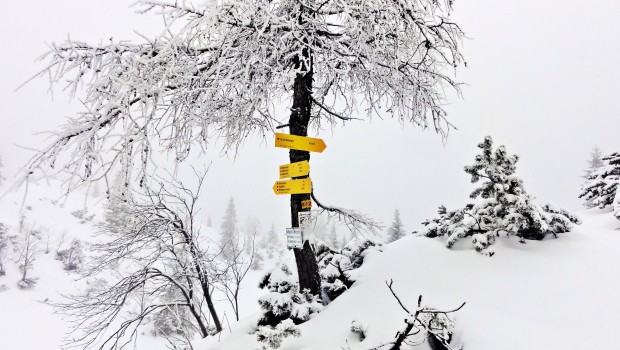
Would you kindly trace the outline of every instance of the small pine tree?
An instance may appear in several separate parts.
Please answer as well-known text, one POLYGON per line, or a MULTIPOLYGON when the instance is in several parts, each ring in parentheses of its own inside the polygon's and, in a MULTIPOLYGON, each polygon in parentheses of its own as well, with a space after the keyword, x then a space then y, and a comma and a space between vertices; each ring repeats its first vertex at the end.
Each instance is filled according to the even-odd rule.
POLYGON ((600 149, 599 149, 596 145, 590 154, 590 158, 588 161, 588 168, 584 170, 584 175, 581 177, 588 179, 588 178, 592 173, 600 168, 605 165, 605 163, 602 158, 602 153, 600 149))
POLYGON ((271 259, 274 257, 275 253, 281 250, 282 248, 280 240, 276 232, 274 223, 272 224, 270 229, 266 236, 265 234, 259 242, 259 248, 266 251, 268 258, 271 259))
POLYGON ((525 239, 542 239, 548 234, 557 235, 557 233, 570 231, 573 224, 579 224, 580 220, 566 211, 549 205, 541 206, 535 203, 533 199, 525 190, 522 180, 515 175, 518 156, 508 154, 502 145, 493 150, 492 138, 488 135, 478 147, 483 151, 476 156, 474 164, 463 168, 471 177, 471 183, 477 183, 484 179, 480 185, 469 196, 476 201, 462 209, 449 212, 441 205, 438 218, 422 222, 426 228, 422 233, 428 237, 448 236, 447 246, 451 247, 460 239, 471 236, 476 251, 489 255, 494 253, 487 249, 500 235, 517 236, 523 244, 525 239))
POLYGON ((255 333, 257 336, 258 340, 265 343, 274 349, 278 348, 283 339, 288 336, 299 336, 299 331, 295 325, 302 323, 310 319, 310 316, 323 310, 323 306, 318 296, 310 294, 307 290, 303 291, 299 291, 299 286, 288 266, 284 264, 265 276, 258 287, 266 289, 269 293, 259 298, 258 302, 263 312, 263 316, 259 319, 255 333))
POLYGON ((334 250, 324 243, 319 242, 315 248, 322 284, 324 302, 329 303, 335 299, 351 287, 355 280, 350 272, 362 266, 367 250, 380 250, 381 245, 367 239, 360 241, 355 241, 355 243, 351 243, 339 251, 334 250))
POLYGON ((396 209, 394 213, 393 221, 389 229, 388 228, 387 238, 387 242, 389 243, 397 240, 405 236, 405 233, 400 216, 399 211, 396 209))
POLYGON ((583 186, 579 198, 582 198, 586 201, 585 205, 602 209, 608 206, 612 206, 616 197, 617 188, 620 183, 620 153, 616 152, 602 158, 604 165, 600 167, 589 175, 587 180, 583 186))
POLYGON ((235 200, 231 197, 228 204, 225 215, 222 219, 222 223, 220 227, 220 243, 225 255, 229 254, 229 252, 233 244, 235 244, 237 240, 237 224, 236 211, 234 201, 235 200))

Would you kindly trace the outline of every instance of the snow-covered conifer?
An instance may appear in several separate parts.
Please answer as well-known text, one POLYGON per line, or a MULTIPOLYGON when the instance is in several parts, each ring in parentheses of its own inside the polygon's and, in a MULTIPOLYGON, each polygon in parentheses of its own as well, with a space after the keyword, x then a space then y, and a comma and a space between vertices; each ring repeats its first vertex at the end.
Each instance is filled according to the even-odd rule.
POLYGON ((391 225, 387 233, 387 242, 389 243, 397 240, 405 236, 405 232, 402 223, 399 212, 398 210, 395 210, 393 220, 391 225))
POLYGON ((238 240, 237 223, 236 211, 234 201, 235 200, 231 197, 228 204, 227 208, 220 227, 220 244, 224 251, 225 255, 230 253, 231 246, 235 244, 238 240))
POLYGON ((5 252, 8 245, 8 227, 4 223, 0 223, 0 276, 2 276, 6 274, 4 267, 5 252))
POLYGON ((557 235, 557 233, 571 231, 573 224, 581 223, 578 218, 561 209, 557 209, 549 205, 541 206, 525 190, 522 179, 515 175, 518 156, 508 154, 503 145, 494 150, 492 138, 488 135, 478 147, 482 150, 480 154, 476 156, 473 164, 463 169, 471 176, 471 183, 482 183, 469 195, 475 201, 462 209, 448 211, 442 206, 438 209, 439 217, 422 223, 425 227, 422 234, 430 237, 447 236, 447 246, 451 247, 459 240, 465 237, 471 237, 475 250, 492 256, 493 252, 487 249, 500 235, 519 237, 522 243, 526 239, 542 239, 548 234, 557 235))
POLYGON ((604 165, 593 171, 589 176, 582 188, 579 198, 583 198, 586 202, 586 206, 591 205, 602 209, 608 206, 613 206, 614 200, 616 196, 616 191, 620 182, 620 153, 616 152, 602 158, 604 165))
POLYGON ((357 241, 351 242, 339 251, 332 249, 327 245, 319 242, 315 247, 322 283, 324 302, 327 304, 335 299, 351 287, 355 281, 355 276, 353 271, 361 266, 368 251, 380 249, 382 245, 367 239, 362 241, 357 241))
POLYGON ((312 314, 317 313, 323 310, 323 306, 319 297, 311 294, 306 290, 299 292, 299 285, 290 269, 287 265, 283 264, 266 275, 260 283, 259 287, 268 290, 268 294, 260 297, 258 301, 263 313, 263 315, 258 322, 255 333, 259 341, 267 343, 271 348, 277 348, 285 337, 292 335, 299 336, 299 330, 294 326, 308 320, 312 314))
POLYGON ((583 177, 587 179, 591 173, 597 170, 601 167, 605 165, 605 163, 602 158, 603 155, 601 151, 598 146, 595 146, 590 154, 590 158, 588 161, 588 168, 584 170, 584 174, 583 177))
POLYGON ((276 232, 274 223, 272 224, 270 229, 266 235, 263 235, 259 241, 259 250, 265 251, 269 259, 273 258, 276 252, 282 250, 282 244, 276 232))

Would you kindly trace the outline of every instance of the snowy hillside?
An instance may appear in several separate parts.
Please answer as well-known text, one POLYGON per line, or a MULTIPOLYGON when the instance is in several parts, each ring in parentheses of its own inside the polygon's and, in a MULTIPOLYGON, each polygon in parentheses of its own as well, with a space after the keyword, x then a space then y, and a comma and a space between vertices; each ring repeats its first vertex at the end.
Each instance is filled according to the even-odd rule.
MULTIPOLYGON (((577 213, 583 222, 572 231, 543 241, 529 241, 523 245, 516 239, 499 239, 495 245, 495 256, 489 257, 476 253, 467 240, 460 241, 451 249, 447 249, 441 239, 408 236, 375 250, 369 250, 361 267, 354 272, 356 280, 353 287, 299 327, 302 336, 284 339, 280 350, 369 350, 393 340, 396 333, 404 328, 406 315, 385 284, 392 279, 394 290, 407 308, 414 311, 419 295, 423 295, 423 304, 442 310, 451 310, 466 302, 462 309, 452 315, 456 318, 455 344, 462 343, 466 349, 485 350, 508 349, 586 349, 607 348, 620 342, 616 327, 620 322, 620 303, 617 293, 620 287, 617 271, 620 261, 616 247, 620 245, 620 223, 609 210, 592 209, 577 213), (353 320, 364 328, 366 337, 363 341, 350 331, 353 320)), ((84 290, 84 281, 76 281, 78 275, 64 270, 54 253, 60 244, 67 246, 74 237, 87 241, 92 223, 78 218, 74 212, 84 204, 70 201, 63 203, 42 200, 29 200, 24 209, 27 221, 37 224, 42 230, 39 255, 30 274, 39 278, 35 288, 21 291, 16 284, 20 276, 18 253, 10 250, 5 258, 6 275, 0 277, 0 308, 3 312, 0 318, 0 349, 58 349, 63 335, 69 328, 60 315, 54 313, 50 303, 61 300, 59 295, 84 290), (44 254, 46 248, 49 233, 50 253, 44 254)), ((241 321, 236 324, 230 310, 225 313, 225 330, 218 336, 194 341, 194 350, 252 350, 262 348, 253 331, 260 315, 257 299, 267 292, 256 287, 262 275, 272 267, 274 261, 265 261, 261 270, 250 272, 241 293, 241 321)), ((16 235, 21 198, 17 196, 1 200, 0 221, 8 225, 10 235, 16 235)), ((164 349, 166 344, 163 338, 151 336, 148 323, 141 331, 137 344, 139 349, 164 349)), ((284 261, 293 262, 292 254, 289 250, 284 256, 284 261)), ((36 198, 38 189, 32 188, 31 198, 36 198)), ((428 350, 428 344, 423 344, 415 349, 428 350)), ((218 308, 225 308, 226 302, 220 301, 218 308)))
MULTIPOLYGON (((608 212, 592 210, 578 213, 584 223, 557 239, 520 243, 516 240, 500 239, 496 245, 496 253, 492 258, 478 254, 469 247, 460 246, 448 251, 438 239, 409 236, 383 247, 383 252, 371 252, 359 271, 358 280, 351 289, 333 302, 322 312, 300 326, 301 334, 300 338, 287 338, 282 345, 283 350, 370 349, 392 340, 396 332, 403 329, 405 314, 385 284, 385 280, 394 280, 393 287, 406 307, 414 310, 419 294, 423 295, 423 303, 444 310, 455 308, 465 301, 465 307, 456 313, 456 338, 468 349, 482 350, 513 349, 586 349, 609 348, 620 342, 620 335, 616 328, 620 321, 620 301, 617 294, 620 287, 620 280, 617 275, 620 258, 616 251, 620 241, 619 222, 608 212), (354 320, 366 327, 366 339, 360 342, 357 336, 350 332, 350 325, 354 320)), ((222 339, 209 339, 196 347, 201 350, 230 349, 256 349, 261 346, 250 333, 258 315, 239 322, 231 334, 224 334, 222 339)), ((418 349, 428 349, 426 343, 418 349)))

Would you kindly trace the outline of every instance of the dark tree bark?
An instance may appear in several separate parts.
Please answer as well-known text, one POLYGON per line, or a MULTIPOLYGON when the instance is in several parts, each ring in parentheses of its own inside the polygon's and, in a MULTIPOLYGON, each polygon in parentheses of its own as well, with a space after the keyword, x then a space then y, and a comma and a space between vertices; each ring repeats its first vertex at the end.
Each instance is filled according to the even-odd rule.
MULTIPOLYGON (((294 82, 293 101, 292 109, 289 121, 289 129, 291 135, 307 136, 307 131, 310 119, 311 109, 311 97, 313 73, 311 69, 309 71, 297 74, 294 82)), ((308 241, 304 238, 303 248, 294 250, 300 285, 300 290, 309 289, 312 294, 320 296, 321 284, 317 261, 313 250, 308 241)), ((299 227, 298 217, 298 213, 303 211, 301 203, 304 200, 310 200, 310 194, 293 194, 290 199, 291 217, 291 223, 292 227, 299 227)), ((310 155, 308 151, 290 150, 289 157, 291 163, 307 160, 310 161, 310 155)), ((309 176, 304 176, 296 178, 304 178, 309 176)))
MULTIPOLYGON (((299 70, 294 80, 293 93, 293 102, 289 122, 289 130, 291 135, 307 136, 308 127, 311 116, 313 80, 313 70, 312 53, 307 47, 302 50, 301 55, 294 58, 294 67, 299 70)), ((302 241, 303 247, 300 249, 294 248, 294 252, 297 266, 300 286, 300 290, 308 289, 313 295, 320 295, 321 283, 318 266, 314 252, 308 241, 303 236, 302 241)), ((291 219, 291 223, 292 227, 299 227, 298 213, 305 210, 301 206, 302 201, 311 199, 310 194, 292 194, 290 199, 291 219)), ((289 158, 291 163, 307 160, 310 161, 310 152, 297 150, 292 149, 289 153, 289 158)), ((303 23, 303 12, 299 17, 300 26, 303 23)), ((309 176, 304 176, 296 178, 305 178, 309 176)))

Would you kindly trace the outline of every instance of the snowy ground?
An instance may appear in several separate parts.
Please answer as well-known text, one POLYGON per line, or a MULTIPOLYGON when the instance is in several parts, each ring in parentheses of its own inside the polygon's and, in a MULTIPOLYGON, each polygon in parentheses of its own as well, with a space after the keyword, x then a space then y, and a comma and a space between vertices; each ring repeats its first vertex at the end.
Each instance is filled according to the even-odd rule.
MULTIPOLYGON (((584 349, 613 348, 620 344, 620 333, 615 329, 620 322, 619 277, 620 256, 615 252, 620 244, 620 222, 604 211, 591 210, 578 213, 584 223, 572 232, 541 242, 518 243, 516 239, 498 241, 493 257, 482 256, 463 245, 451 250, 446 249, 440 240, 411 236, 382 247, 382 252, 371 252, 358 272, 358 279, 353 287, 307 323, 300 326, 302 337, 286 339, 280 349, 287 350, 369 349, 393 339, 394 335, 404 327, 404 313, 385 285, 385 280, 393 280, 395 290, 405 305, 413 309, 420 293, 425 304, 442 309, 451 309, 466 301, 465 307, 456 314, 457 336, 467 349, 483 350, 512 349, 584 349), (367 338, 361 342, 349 329, 353 319, 365 326, 367 338)), ((7 275, 0 278, 0 286, 5 285, 8 289, 0 293, 0 349, 57 349, 67 326, 59 315, 54 314, 48 302, 58 300, 60 294, 75 291, 81 283, 75 281, 76 275, 64 271, 52 253, 40 255, 32 274, 41 278, 35 289, 23 291, 15 287, 20 275, 16 262, 7 262, 7 275)), ((259 315, 256 300, 263 292, 255 287, 263 271, 251 273, 246 282, 241 302, 242 320, 236 324, 228 311, 224 322, 226 329, 220 336, 195 342, 196 350, 258 349, 260 345, 251 332, 259 315)), ((67 232, 69 236, 80 236, 89 230, 89 223, 81 224, 70 212, 75 209, 68 204, 62 208, 46 199, 30 202, 29 215, 56 234, 67 232)), ((5 199, 0 202, 0 221, 14 226, 21 203, 18 199, 5 199)), ((164 343, 161 338, 152 337, 146 329, 138 344, 139 349, 164 349, 164 343)), ((424 350, 428 348, 425 344, 418 348, 424 350)))
MULTIPOLYGON (((557 239, 521 244, 514 240, 500 240, 497 244, 495 257, 482 256, 469 249, 447 250, 439 240, 411 236, 385 246, 383 252, 370 254, 359 272, 359 280, 352 288, 310 321, 301 326, 301 338, 287 339, 282 346, 282 350, 321 349, 369 349, 393 339, 397 331, 403 329, 405 315, 385 285, 385 281, 393 279, 394 287, 404 304, 414 309, 419 294, 427 305, 450 310, 465 301, 467 305, 456 314, 458 337, 467 349, 483 350, 540 349, 587 349, 612 348, 620 344, 620 334, 616 329, 620 321, 620 302, 617 292, 620 287, 620 279, 617 274, 620 258, 616 250, 620 243, 620 223, 609 214, 595 210, 579 213, 584 222, 581 226, 557 239), (366 338, 362 343, 348 330, 353 319, 367 326, 366 338)), ((215 339, 206 341, 198 349, 257 349, 258 345, 250 333, 253 318, 239 324, 235 332, 218 343, 215 339)), ((425 344, 419 349, 428 349, 425 344)))

